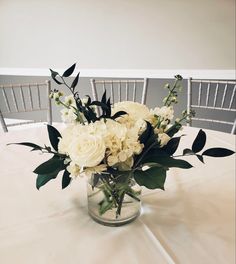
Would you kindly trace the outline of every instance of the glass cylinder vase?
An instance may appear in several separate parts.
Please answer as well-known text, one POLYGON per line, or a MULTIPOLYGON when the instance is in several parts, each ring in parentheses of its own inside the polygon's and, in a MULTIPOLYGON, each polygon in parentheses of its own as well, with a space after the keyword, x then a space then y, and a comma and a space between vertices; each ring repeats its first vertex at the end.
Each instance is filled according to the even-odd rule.
POLYGON ((128 183, 124 184, 111 182, 99 179, 96 184, 96 186, 93 185, 93 177, 88 181, 87 186, 88 212, 92 219, 101 224, 109 226, 120 226, 131 222, 137 218, 140 214, 141 208, 141 187, 131 178, 128 183))

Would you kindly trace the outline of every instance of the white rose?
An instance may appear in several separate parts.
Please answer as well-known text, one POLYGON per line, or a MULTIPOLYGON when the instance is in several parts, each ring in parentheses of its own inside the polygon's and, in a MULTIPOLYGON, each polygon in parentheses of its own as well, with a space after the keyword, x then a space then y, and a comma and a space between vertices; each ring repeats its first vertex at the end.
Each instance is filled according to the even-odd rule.
POLYGON ((87 134, 82 134, 77 137, 73 137, 69 148, 69 155, 72 161, 82 168, 85 167, 93 167, 98 165, 103 159, 105 155, 105 149, 106 149, 103 138, 99 136, 87 134))
POLYGON ((58 149, 59 153, 69 155, 68 152, 69 154, 69 149, 71 141, 74 135, 73 133, 74 127, 75 126, 71 125, 69 126, 61 132, 62 138, 59 138, 59 140, 58 149))

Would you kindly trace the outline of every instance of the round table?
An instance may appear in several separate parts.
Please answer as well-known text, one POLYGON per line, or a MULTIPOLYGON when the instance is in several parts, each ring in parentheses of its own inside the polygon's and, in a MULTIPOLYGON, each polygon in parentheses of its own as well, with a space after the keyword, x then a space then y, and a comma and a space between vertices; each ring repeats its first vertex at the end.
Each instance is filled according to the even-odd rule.
MULTIPOLYGON (((86 184, 86 178, 80 178, 73 181, 68 188, 61 190, 61 174, 56 180, 52 180, 38 191, 35 186, 36 176, 32 171, 40 164, 50 158, 49 154, 43 155, 35 151, 31 153, 28 147, 14 145, 6 146, 12 142, 32 142, 38 144, 49 144, 46 126, 41 126, 0 134, 0 252, 0 264, 13 264, 17 263, 28 264, 36 263, 43 264, 105 263, 114 264, 127 263, 131 264, 136 263, 160 264, 164 263, 199 264, 235 263, 235 155, 223 158, 216 158, 206 157, 204 165, 194 156, 185 157, 194 167, 188 170, 174 168, 169 170, 164 191, 143 189, 141 216, 135 221, 125 226, 117 227, 108 227, 97 224, 87 215, 86 184)), ((235 148, 235 136, 220 132, 205 130, 207 134, 207 141, 206 148, 217 147, 235 148)), ((182 137, 179 149, 180 154, 184 148, 190 148, 193 141, 197 134, 199 129, 186 127, 181 133, 187 135, 182 137)), ((57 125, 60 129, 63 125, 57 125)))

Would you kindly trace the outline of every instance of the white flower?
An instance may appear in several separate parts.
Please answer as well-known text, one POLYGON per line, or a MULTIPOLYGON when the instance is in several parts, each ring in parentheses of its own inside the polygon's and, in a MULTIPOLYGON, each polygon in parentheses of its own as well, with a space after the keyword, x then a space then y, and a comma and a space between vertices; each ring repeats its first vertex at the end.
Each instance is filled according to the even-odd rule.
POLYGON ((76 104, 75 105, 75 100, 73 96, 74 95, 68 95, 70 96, 66 96, 64 100, 64 103, 69 106, 71 105, 75 106, 76 104))
POLYGON ((85 168, 84 170, 84 174, 85 172, 86 176, 92 176, 90 175, 97 173, 95 174, 100 174, 104 171, 106 171, 107 167, 107 165, 105 164, 100 164, 100 165, 93 167, 85 168))
POLYGON ((152 110, 150 110, 150 113, 157 116, 162 117, 160 118, 164 121, 165 120, 172 120, 174 116, 174 111, 172 106, 168 107, 164 106, 160 108, 158 107, 157 107, 152 110))
POLYGON ((145 119, 149 116, 150 113, 148 107, 145 105, 141 104, 137 102, 127 101, 122 101, 124 102, 115 103, 113 108, 112 111, 112 115, 119 111, 124 111, 128 114, 126 115, 122 115, 121 117, 117 118, 118 122, 125 124, 129 128, 133 126, 137 120, 142 119, 144 120, 145 119))
POLYGON ((108 155, 107 161, 109 166, 112 166, 118 163, 119 161, 117 156, 116 155, 112 156, 114 155, 110 155, 109 157, 108 155))
POLYGON ((68 165, 66 169, 68 169, 66 170, 70 173, 70 177, 73 178, 77 178, 75 177, 79 176, 80 172, 81 171, 79 166, 73 162, 71 161, 69 165, 68 165))
POLYGON ((161 133, 159 134, 158 135, 158 139, 160 143, 161 147, 162 147, 168 143, 171 138, 165 133, 161 133))
POLYGON ((59 138, 59 140, 58 149, 59 153, 69 155, 69 148, 74 135, 73 136, 73 131, 74 127, 75 126, 71 125, 67 127, 61 132, 62 138, 59 138))
POLYGON ((65 108, 60 111, 61 113, 61 117, 63 122, 66 123, 72 123, 76 121, 77 115, 75 114, 75 110, 72 108, 66 109, 68 108, 65 108))
POLYGON ((82 168, 85 167, 93 167, 98 165, 103 159, 105 155, 105 149, 106 149, 104 141, 102 137, 98 135, 84 134, 82 134, 77 137, 73 137, 70 145, 69 152, 70 157, 72 161, 73 161, 79 166, 82 168))

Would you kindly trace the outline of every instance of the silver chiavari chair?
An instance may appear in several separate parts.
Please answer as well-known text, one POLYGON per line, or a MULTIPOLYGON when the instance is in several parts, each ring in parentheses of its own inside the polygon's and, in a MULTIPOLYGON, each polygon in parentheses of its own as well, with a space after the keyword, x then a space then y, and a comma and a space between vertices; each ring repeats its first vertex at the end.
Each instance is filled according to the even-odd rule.
POLYGON ((191 117, 188 125, 192 126, 193 121, 207 122, 212 124, 216 123, 232 127, 230 133, 235 135, 236 131, 236 81, 216 80, 205 80, 195 79, 189 78, 188 83, 187 105, 187 109, 188 113, 196 109, 196 117, 191 117), (215 111, 214 118, 204 117, 199 117, 199 112, 203 110, 202 115, 210 113, 213 111, 215 111), (232 116, 232 121, 224 120, 227 112, 227 116, 232 116), (222 119, 219 117, 222 116, 222 119))
POLYGON ((51 90, 51 84, 49 80, 42 83, 14 84, 0 85, 0 122, 2 126, 4 132, 8 132, 8 127, 38 122, 47 121, 47 123, 52 124, 52 113, 51 100, 49 97, 51 90), (7 124, 4 119, 5 118, 10 116, 15 119, 20 113, 20 119, 22 119, 22 114, 30 113, 31 112, 40 112, 40 120, 36 120, 30 116, 30 120, 25 121, 21 121, 14 123, 7 124), (42 119, 41 112, 44 112, 45 117, 43 121, 42 119))
MULTIPOLYGON (((93 99, 97 101, 101 96, 105 89, 107 93, 107 97, 110 97, 111 103, 113 104, 117 102, 126 101, 140 102, 142 104, 146 104, 148 79, 144 78, 146 79, 142 79, 132 80, 134 79, 126 80, 116 80, 118 79, 110 80, 99 80, 91 79, 90 81, 91 83, 93 99)), ((99 114, 99 110, 98 108, 98 112, 99 114)))

